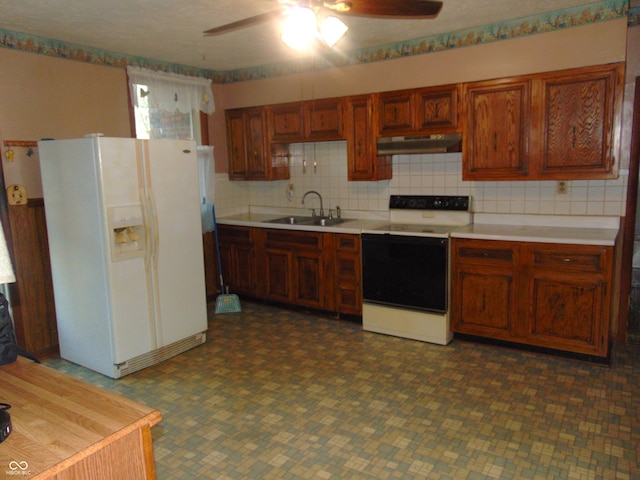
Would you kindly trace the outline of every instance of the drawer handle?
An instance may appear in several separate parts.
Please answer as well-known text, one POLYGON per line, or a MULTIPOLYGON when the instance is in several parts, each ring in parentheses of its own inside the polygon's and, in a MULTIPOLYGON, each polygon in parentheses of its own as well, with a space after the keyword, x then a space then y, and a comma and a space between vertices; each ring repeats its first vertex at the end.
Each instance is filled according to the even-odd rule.
POLYGON ((568 263, 574 261, 570 258, 565 258, 564 257, 563 262, 567 262, 568 263))

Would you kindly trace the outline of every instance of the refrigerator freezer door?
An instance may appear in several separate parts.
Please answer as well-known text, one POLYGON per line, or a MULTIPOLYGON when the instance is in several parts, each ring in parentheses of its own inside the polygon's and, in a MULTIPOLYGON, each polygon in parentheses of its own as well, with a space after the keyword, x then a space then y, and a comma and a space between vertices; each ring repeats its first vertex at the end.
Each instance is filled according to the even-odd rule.
POLYGON ((145 159, 149 191, 154 214, 154 241, 152 253, 153 279, 155 285, 156 331, 158 346, 164 346, 183 339, 191 335, 207 330, 206 293, 205 289, 197 154, 196 145, 194 141, 154 140, 145 142, 145 159))
POLYGON ((105 198, 128 205, 140 203, 137 187, 127 189, 126 184, 136 177, 135 170, 120 174, 112 170, 131 163, 135 166, 135 142, 130 139, 91 138, 40 142, 39 148, 47 224, 61 356, 66 359, 112 377, 114 364, 149 351, 153 348, 150 324, 143 259, 139 258, 118 262, 115 269, 111 260, 109 223, 105 206, 105 198), (108 191, 108 183, 117 183, 119 192, 108 191), (124 198, 119 195, 126 190, 124 198))
POLYGON ((105 228, 106 240, 111 250, 107 258, 109 270, 109 287, 111 306, 111 318, 114 341, 113 350, 113 363, 119 364, 157 348, 153 310, 152 293, 145 257, 148 250, 148 240, 145 234, 144 217, 142 213, 144 209, 142 189, 143 185, 142 173, 138 167, 140 151, 138 142, 134 139, 116 138, 98 138, 100 157, 100 168, 102 179, 102 191, 106 221, 105 228), (119 245, 114 239, 123 223, 130 223, 130 230, 122 232, 128 242, 123 244, 125 251, 118 249, 119 245), (138 241, 131 242, 130 233, 135 233, 141 237, 138 241))

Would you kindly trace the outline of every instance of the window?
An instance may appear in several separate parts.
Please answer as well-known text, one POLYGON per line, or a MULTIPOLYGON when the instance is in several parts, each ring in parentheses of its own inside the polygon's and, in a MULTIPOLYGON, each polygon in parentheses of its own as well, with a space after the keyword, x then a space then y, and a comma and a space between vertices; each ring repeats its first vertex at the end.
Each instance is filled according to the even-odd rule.
POLYGON ((207 79, 154 71, 133 67, 128 67, 127 71, 129 78, 132 106, 134 110, 136 134, 137 138, 147 139, 152 138, 196 139, 198 144, 203 144, 203 139, 201 133, 200 110, 210 115, 215 110, 210 86, 211 81, 207 79))

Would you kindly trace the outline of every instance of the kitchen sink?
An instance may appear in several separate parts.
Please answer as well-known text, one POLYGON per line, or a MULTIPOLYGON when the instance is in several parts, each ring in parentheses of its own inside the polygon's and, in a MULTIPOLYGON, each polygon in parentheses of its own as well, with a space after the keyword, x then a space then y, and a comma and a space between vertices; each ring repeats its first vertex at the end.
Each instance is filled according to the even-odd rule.
POLYGON ((299 216, 285 216, 287 217, 282 217, 264 221, 263 223, 288 224, 289 225, 303 225, 326 226, 334 226, 351 220, 349 219, 338 218, 299 216))
POLYGON ((288 224, 292 225, 305 224, 312 224, 316 219, 312 217, 306 216, 288 216, 264 221, 264 223, 288 224))
POLYGON ((332 218, 325 217, 321 218, 313 218, 311 223, 312 225, 325 226, 331 226, 338 225, 345 222, 350 221, 349 219, 337 218, 332 218))

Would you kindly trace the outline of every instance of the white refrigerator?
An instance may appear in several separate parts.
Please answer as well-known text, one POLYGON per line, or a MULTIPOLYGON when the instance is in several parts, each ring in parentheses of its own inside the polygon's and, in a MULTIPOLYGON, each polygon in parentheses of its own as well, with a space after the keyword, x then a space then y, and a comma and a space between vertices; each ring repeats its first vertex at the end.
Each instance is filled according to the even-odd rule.
POLYGON ((196 142, 176 140, 140 140, 124 138, 107 138, 96 134, 79 139, 43 141, 38 143, 61 357, 110 377, 117 378, 160 362, 203 343, 206 338, 207 316, 196 142))

